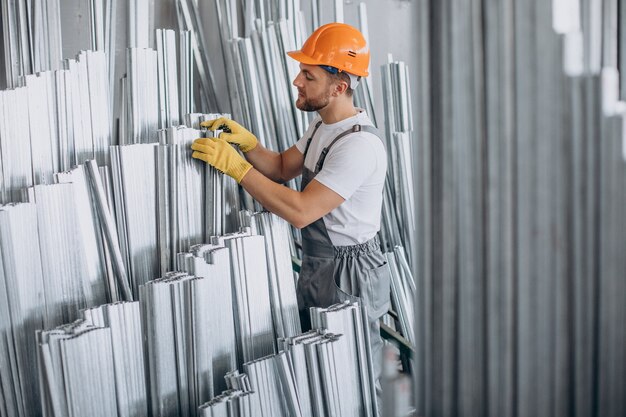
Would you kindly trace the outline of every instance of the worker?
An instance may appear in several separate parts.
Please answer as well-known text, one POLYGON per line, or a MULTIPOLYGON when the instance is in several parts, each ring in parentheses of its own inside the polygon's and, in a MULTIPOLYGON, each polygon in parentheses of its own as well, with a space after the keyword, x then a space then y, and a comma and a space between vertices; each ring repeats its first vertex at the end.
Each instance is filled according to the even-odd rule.
POLYGON ((358 300, 367 310, 375 375, 380 375, 381 354, 383 343, 380 335, 379 320, 389 308, 390 277, 385 258, 380 249, 377 233, 380 228, 382 197, 387 165, 385 148, 366 112, 353 105, 353 92, 362 78, 368 76, 369 50, 364 37, 356 28, 343 23, 330 23, 319 28, 308 38, 300 50, 287 53, 300 64, 300 70, 293 82, 299 94, 295 106, 302 111, 318 113, 301 139, 293 146, 281 153, 271 151, 262 146, 254 135, 233 120, 222 118, 204 122, 205 128, 225 130, 216 138, 196 139, 192 146, 194 158, 203 160, 234 179, 264 207, 302 230, 302 264, 297 287, 297 296, 303 331, 310 330, 309 307, 327 307, 338 302, 358 300), (301 191, 295 191, 281 184, 302 174, 301 191), (231 144, 237 145, 244 155, 244 159, 231 144))

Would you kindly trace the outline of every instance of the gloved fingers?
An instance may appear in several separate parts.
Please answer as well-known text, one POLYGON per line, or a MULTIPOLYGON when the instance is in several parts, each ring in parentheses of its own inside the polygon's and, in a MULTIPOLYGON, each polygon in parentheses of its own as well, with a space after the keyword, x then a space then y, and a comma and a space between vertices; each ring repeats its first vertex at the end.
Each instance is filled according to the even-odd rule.
POLYGON ((198 159, 203 161, 210 164, 213 159, 207 154, 202 152, 196 151, 195 150, 192 154, 192 158, 198 159))
POLYGON ((231 119, 224 117, 220 117, 220 118, 212 120, 201 122, 200 127, 206 127, 210 130, 216 130, 220 129, 225 130, 229 132, 235 132, 239 129, 239 125, 231 119))
POLYGON ((200 127, 207 128, 210 130, 215 130, 214 126, 217 121, 221 121, 223 122, 224 117, 220 117, 220 118, 208 120, 204 121, 200 123, 200 127))
POLYGON ((240 134, 224 132, 221 132, 219 136, 220 141, 221 140, 225 140, 226 142, 238 144, 240 134))
POLYGON ((197 140, 192 143, 191 148, 193 150, 202 152, 206 154, 213 155, 217 150, 217 144, 213 141, 204 142, 200 142, 200 140, 197 140))
POLYGON ((193 144, 208 145, 213 138, 196 138, 192 144, 193 147, 193 144))

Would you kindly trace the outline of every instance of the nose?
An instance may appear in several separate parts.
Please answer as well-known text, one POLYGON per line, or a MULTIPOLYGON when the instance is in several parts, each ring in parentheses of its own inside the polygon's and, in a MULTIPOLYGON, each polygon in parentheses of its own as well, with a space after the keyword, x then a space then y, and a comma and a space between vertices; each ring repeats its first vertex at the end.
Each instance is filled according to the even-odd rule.
POLYGON ((301 88, 303 85, 301 81, 302 72, 299 72, 295 78, 294 79, 292 83, 295 86, 299 88, 301 88))

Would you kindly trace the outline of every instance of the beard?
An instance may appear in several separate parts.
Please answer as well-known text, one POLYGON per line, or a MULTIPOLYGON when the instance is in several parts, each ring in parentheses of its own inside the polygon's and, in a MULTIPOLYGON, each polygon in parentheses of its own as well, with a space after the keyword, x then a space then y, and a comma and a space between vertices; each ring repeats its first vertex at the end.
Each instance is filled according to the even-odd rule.
POLYGON ((296 102, 296 106, 299 110, 307 112, 314 112, 324 108, 329 104, 329 100, 330 94, 326 93, 314 98, 306 98, 300 97, 296 102))

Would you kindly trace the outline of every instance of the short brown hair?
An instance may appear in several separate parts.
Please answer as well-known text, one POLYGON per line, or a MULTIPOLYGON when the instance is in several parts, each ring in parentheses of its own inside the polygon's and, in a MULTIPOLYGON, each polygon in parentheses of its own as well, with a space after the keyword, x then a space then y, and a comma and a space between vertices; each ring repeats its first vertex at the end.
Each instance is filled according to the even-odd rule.
POLYGON ((331 82, 338 83, 342 81, 347 83, 348 86, 346 90, 346 94, 348 97, 352 97, 353 93, 353 91, 351 87, 351 81, 350 77, 347 73, 342 71, 338 71, 338 72, 334 74, 330 72, 327 72, 328 75, 331 82))

